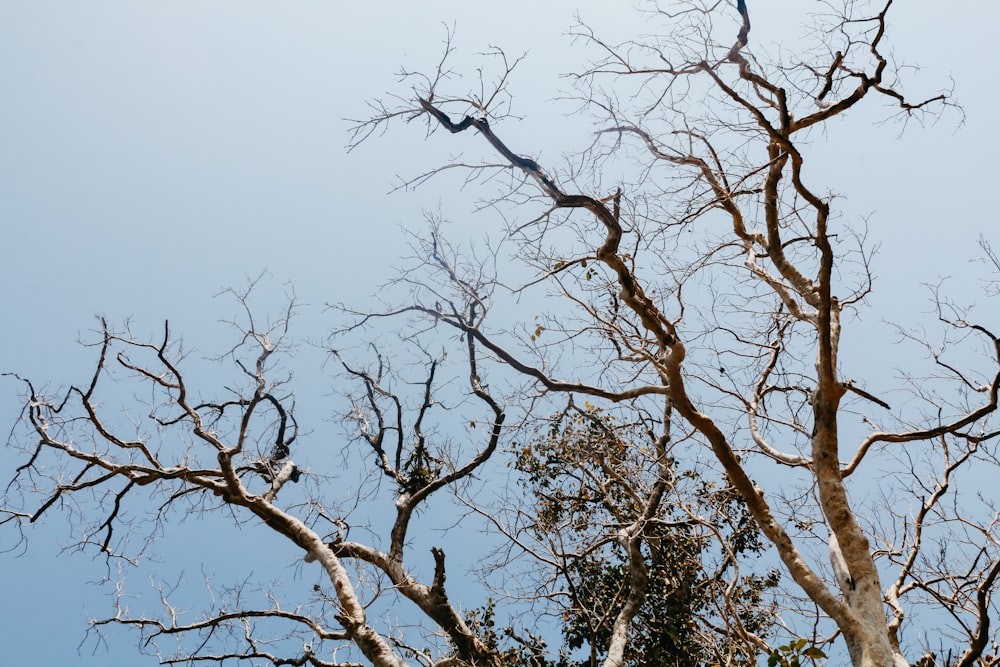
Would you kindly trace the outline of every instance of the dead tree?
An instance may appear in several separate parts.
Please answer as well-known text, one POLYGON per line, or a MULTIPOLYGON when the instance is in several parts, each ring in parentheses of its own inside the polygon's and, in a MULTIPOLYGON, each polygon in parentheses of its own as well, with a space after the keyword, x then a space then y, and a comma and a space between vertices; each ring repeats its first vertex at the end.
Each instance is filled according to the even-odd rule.
MULTIPOLYGON (((807 135, 836 118, 853 115, 865 101, 885 100, 893 116, 918 119, 954 106, 948 92, 913 101, 904 94, 888 57, 886 28, 892 0, 866 14, 853 3, 829 21, 804 59, 765 64, 751 53, 751 2, 682 4, 683 9, 659 12, 670 31, 666 37, 610 45, 586 27, 576 34, 603 52, 603 58, 576 76, 583 101, 606 124, 596 145, 583 154, 590 174, 566 170, 564 177, 503 139, 507 82, 517 64, 501 58, 492 89, 487 78, 470 94, 451 89, 454 63, 425 76, 411 75, 413 101, 357 125, 359 142, 390 120, 421 121, 487 153, 481 164, 462 158, 474 178, 507 174, 510 202, 537 202, 537 217, 508 227, 518 258, 537 271, 534 285, 544 284, 565 298, 567 308, 545 321, 520 347, 499 332, 468 326, 446 310, 427 308, 425 313, 456 329, 533 383, 536 395, 581 394, 635 411, 659 400, 712 454, 768 538, 796 588, 843 639, 855 666, 907 664, 900 634, 909 609, 905 601, 938 603, 955 627, 941 642, 961 641, 957 665, 974 665, 991 641, 992 593, 1000 566, 996 514, 987 494, 985 511, 960 509, 966 495, 951 482, 958 471, 997 463, 995 418, 1000 380, 1000 340, 990 329, 940 301, 940 325, 983 348, 982 360, 947 361, 951 348, 929 350, 938 372, 913 388, 925 409, 900 411, 864 388, 864 369, 844 368, 839 359, 844 314, 863 302, 871 288, 870 251, 853 254, 851 229, 836 221, 832 200, 809 178, 807 135), (908 497, 906 510, 865 507, 849 494, 851 480, 881 468, 886 457, 901 457, 907 464, 881 480, 886 498, 908 497), (609 192, 581 192, 573 186, 588 174, 596 183, 620 166, 614 158, 639 155, 640 175, 613 172, 620 184, 609 192), (869 431, 843 433, 844 415, 860 414, 869 431), (813 537, 828 545, 828 554, 816 555, 813 537), (589 382, 576 381, 582 369, 591 369, 589 382), (572 363, 556 355, 572 348, 572 363)), ((621 654, 609 656, 606 664, 620 664, 621 654)), ((433 170, 408 184, 426 183, 433 170)))
MULTIPOLYGON (((293 393, 273 361, 282 354, 293 308, 266 326, 257 322, 248 306, 249 291, 233 292, 244 306, 237 345, 224 356, 238 371, 237 382, 215 389, 221 396, 210 400, 194 398, 214 391, 190 381, 184 371, 184 352, 165 324, 160 340, 145 343, 129 331, 118 332, 102 319, 96 366, 90 380, 56 397, 44 394, 25 378, 25 460, 8 488, 19 491, 22 506, 4 505, 0 522, 22 528, 51 512, 71 508, 82 548, 97 548, 109 558, 137 564, 156 536, 180 512, 258 523, 302 550, 300 558, 323 569, 311 596, 284 604, 279 591, 265 595, 266 606, 253 606, 249 592, 239 585, 194 621, 185 622, 164 587, 161 615, 137 615, 128 607, 122 590, 114 616, 93 620, 95 633, 110 624, 136 627, 163 664, 254 659, 269 663, 325 666, 355 664, 359 657, 374 665, 404 665, 406 654, 426 664, 498 664, 493 654, 472 631, 447 593, 445 552, 432 548, 433 576, 425 582, 412 574, 405 556, 415 513, 432 495, 472 476, 495 453, 506 414, 479 377, 477 342, 469 338, 464 352, 466 394, 483 427, 475 430, 482 440, 460 449, 445 447, 429 425, 443 409, 437 397, 441 361, 428 359, 414 400, 395 386, 408 387, 376 351, 370 364, 353 366, 331 351, 359 391, 346 418, 383 475, 393 483, 395 520, 384 531, 384 545, 359 541, 350 534, 351 510, 337 509, 361 501, 349 485, 328 504, 326 473, 300 469, 292 459, 300 445, 293 393), (413 606, 441 637, 423 646, 410 645, 390 627, 375 627, 366 608, 382 593, 362 590, 372 578, 389 581, 386 594, 413 606), (107 405, 118 398, 113 387, 121 381, 152 397, 147 416, 123 423, 107 405), (304 500, 293 489, 297 481, 313 487, 304 500), (372 574, 361 578, 351 574, 360 568, 372 574)), ((478 316, 475 304, 456 318, 474 325, 478 316)))

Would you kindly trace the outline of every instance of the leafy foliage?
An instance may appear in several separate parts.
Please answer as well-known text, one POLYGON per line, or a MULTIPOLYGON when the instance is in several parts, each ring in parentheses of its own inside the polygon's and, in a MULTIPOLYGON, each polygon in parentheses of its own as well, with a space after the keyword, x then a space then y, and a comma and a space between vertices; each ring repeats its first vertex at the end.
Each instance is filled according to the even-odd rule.
POLYGON ((669 475, 669 493, 655 515, 643 523, 643 553, 647 578, 645 595, 630 632, 630 665, 665 665, 706 663, 754 664, 755 649, 740 638, 727 638, 713 630, 735 620, 746 634, 766 634, 770 624, 770 611, 765 601, 766 591, 777 584, 777 573, 742 576, 735 560, 762 552, 761 536, 737 493, 723 481, 712 481, 704 471, 681 470, 672 458, 657 457, 651 431, 644 433, 641 423, 621 423, 616 417, 588 404, 581 409, 570 403, 536 438, 516 451, 515 468, 523 475, 527 492, 536 505, 528 529, 538 541, 565 545, 557 556, 564 565, 558 586, 568 602, 561 612, 564 655, 557 663, 542 663, 529 659, 540 652, 526 648, 520 652, 520 664, 573 665, 595 664, 607 651, 615 619, 625 603, 630 579, 628 555, 619 538, 621 532, 642 518, 645 500, 659 475, 669 475), (571 661, 565 655, 586 656, 571 661))
POLYGON ((768 658, 768 667, 800 667, 803 663, 802 658, 806 658, 813 662, 818 659, 825 659, 827 655, 817 647, 808 645, 808 641, 802 637, 772 650, 768 658))

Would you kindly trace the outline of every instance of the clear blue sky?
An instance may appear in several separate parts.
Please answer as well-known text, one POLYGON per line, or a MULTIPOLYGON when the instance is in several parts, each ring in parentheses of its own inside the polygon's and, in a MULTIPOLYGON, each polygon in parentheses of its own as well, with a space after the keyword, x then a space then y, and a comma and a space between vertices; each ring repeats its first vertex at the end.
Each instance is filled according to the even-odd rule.
MULTIPOLYGON (((387 194, 397 176, 419 173, 458 148, 425 144, 421 127, 401 127, 347 155, 347 119, 366 116, 365 100, 397 88, 397 68, 430 68, 440 53, 445 24, 456 26, 461 57, 493 44, 530 55, 515 78, 516 111, 525 118, 508 133, 525 152, 554 158, 588 141, 587 128, 563 120, 572 107, 553 104, 565 82, 559 79, 583 53, 563 36, 577 12, 597 30, 620 36, 649 31, 643 16, 608 2, 362 2, 168 1, 0 1, 0 217, 4 254, 0 269, 4 331, 0 367, 56 386, 81 379, 94 358, 74 342, 93 328, 96 312, 153 334, 167 317, 199 355, 218 352, 220 305, 211 295, 267 268, 278 293, 290 281, 304 304, 299 335, 320 337, 331 322, 323 302, 363 302, 390 273, 404 247, 398 225, 420 228, 423 209, 440 206, 453 216, 468 216, 470 204, 452 210, 449 194, 431 185, 414 194, 387 194)), ((962 128, 954 115, 929 128, 868 127, 884 115, 871 108, 868 119, 816 140, 829 188, 849 198, 844 210, 859 219, 871 214, 872 238, 883 245, 875 269, 880 282, 872 302, 892 319, 927 307, 915 281, 950 275, 961 284, 978 234, 997 236, 993 194, 998 150, 995 27, 1000 21, 1000 5, 964 0, 948 4, 914 0, 896 3, 891 31, 898 58, 924 67, 915 81, 931 92, 951 75, 968 120, 962 128)), ((118 630, 109 646, 77 656, 87 617, 107 612, 106 594, 92 583, 109 573, 88 555, 58 552, 65 525, 61 519, 48 521, 30 536, 28 556, 2 555, 4 658, 11 664, 154 664, 135 655, 133 636, 118 630)), ((761 11, 754 14, 755 36, 769 44, 787 38, 795 20, 761 11)), ((20 410, 14 382, 0 382, 0 427, 11 428, 20 410)), ((291 554, 278 553, 269 561, 275 578, 290 573, 291 554)), ((473 238, 491 222, 483 216, 462 231, 473 238)), ((17 461, 4 451, 0 463, 5 478, 17 461)), ((844 354, 865 355, 859 341, 844 354)), ((192 525, 187 539, 200 539, 192 525)))

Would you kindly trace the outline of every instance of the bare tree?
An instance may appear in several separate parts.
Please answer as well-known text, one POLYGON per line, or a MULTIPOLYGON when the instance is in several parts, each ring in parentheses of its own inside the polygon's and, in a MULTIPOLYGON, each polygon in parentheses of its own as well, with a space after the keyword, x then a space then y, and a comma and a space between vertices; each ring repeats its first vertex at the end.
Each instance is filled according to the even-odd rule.
MULTIPOLYGON (((161 592, 163 613, 156 616, 134 615, 121 596, 114 617, 92 621, 95 632, 112 623, 138 627, 163 664, 252 659, 278 664, 341 665, 356 663, 337 658, 350 645, 373 665, 401 665, 406 652, 429 664, 421 649, 409 649, 400 636, 372 626, 367 617, 368 597, 344 563, 349 559, 369 565, 396 595, 409 600, 436 625, 456 663, 494 664, 496 660, 469 628, 445 590, 445 555, 434 548, 432 580, 422 584, 405 566, 404 553, 413 512, 434 493, 472 475, 496 450, 505 414, 477 377, 477 344, 471 338, 466 345, 469 395, 483 407, 483 439, 468 452, 443 449, 424 433, 441 405, 433 398, 440 362, 429 359, 414 406, 394 389, 395 377, 387 361, 376 354, 373 367, 342 366, 362 389, 351 415, 382 473, 396 482, 395 513, 384 549, 350 540, 350 512, 333 514, 337 505, 323 502, 321 492, 330 481, 300 470, 291 457, 298 436, 293 397, 273 366, 273 355, 282 349, 293 307, 277 320, 261 326, 248 308, 249 291, 232 292, 245 307, 239 343, 225 355, 239 371, 244 381, 223 388, 221 398, 201 401, 182 370, 184 353, 165 325, 161 340, 145 343, 128 331, 116 332, 104 320, 96 368, 88 384, 71 387, 61 398, 44 395, 27 379, 25 419, 34 438, 24 446, 29 456, 11 482, 30 510, 4 506, 2 522, 23 526, 60 507, 74 513, 81 547, 96 547, 110 558, 135 562, 174 513, 221 513, 241 522, 251 516, 301 549, 306 562, 320 564, 328 584, 315 584, 314 595, 285 606, 277 593, 266 595, 267 607, 252 607, 241 585, 194 622, 182 622, 167 590, 161 592), (109 385, 129 379, 147 387, 149 418, 124 427, 105 412, 104 394, 115 397, 109 385), (288 484, 298 482, 303 476, 325 482, 304 501, 279 502, 288 484), (161 642, 176 637, 175 652, 162 650, 161 642), (137 510, 149 502, 154 507, 149 518, 137 510)), ((351 503, 352 491, 337 501, 351 503)))
POLYGON ((530 379, 540 394, 573 393, 610 401, 637 415, 659 400, 712 454, 751 512, 799 590, 843 637, 855 665, 907 664, 899 636, 911 604, 937 603, 955 632, 937 641, 962 643, 956 664, 974 665, 991 641, 991 595, 1000 566, 994 507, 987 494, 976 497, 973 485, 959 491, 952 481, 959 471, 997 462, 995 417, 1000 379, 1000 339, 938 295, 939 323, 985 356, 950 360, 952 343, 927 349, 938 371, 909 380, 922 408, 894 411, 886 401, 863 389, 863 369, 844 369, 839 361, 843 315, 861 304, 871 289, 870 250, 833 216, 832 200, 809 181, 807 136, 873 98, 888 101, 891 115, 917 120, 954 106, 948 92, 913 101, 903 93, 885 46, 891 0, 869 11, 853 2, 827 19, 810 51, 783 62, 767 63, 751 54, 751 8, 742 0, 730 3, 679 2, 676 11, 658 11, 673 28, 666 37, 611 45, 583 26, 576 36, 603 51, 604 56, 577 76, 583 101, 607 123, 583 170, 552 172, 504 141, 499 128, 507 113, 506 85, 516 64, 502 59, 494 87, 482 85, 471 94, 451 92, 451 70, 442 65, 431 76, 412 76, 414 101, 397 109, 383 106, 375 119, 356 127, 359 141, 390 119, 426 120, 430 128, 477 135, 504 163, 472 165, 475 177, 507 170, 510 191, 544 207, 541 216, 511 229, 522 259, 538 270, 538 278, 576 308, 544 323, 549 342, 523 352, 504 343, 500 334, 459 322, 445 310, 427 308, 427 314, 477 340, 501 362, 530 379), (903 461, 895 476, 878 478, 887 507, 864 507, 850 500, 849 481, 881 468, 888 457, 903 461), (616 174, 619 157, 641 161, 640 177, 601 192, 601 175, 616 174), (841 434, 842 415, 860 414, 869 432, 841 434), (814 536, 828 546, 831 570, 816 556, 814 536), (574 191, 588 175, 599 188, 596 194, 574 191), (582 368, 595 369, 592 382, 574 381, 582 368), (575 354, 570 364, 554 355, 569 346, 575 354))
MULTIPOLYGON (((367 493, 357 485, 343 488, 291 459, 301 445, 290 379, 277 366, 293 308, 272 322, 256 322, 247 291, 231 292, 244 307, 237 343, 226 355, 239 380, 216 388, 193 384, 168 326, 153 343, 102 321, 95 372, 88 381, 53 397, 25 378, 25 463, 16 470, 0 519, 14 531, 59 508, 71 515, 81 545, 133 563, 178 512, 196 512, 264 525, 322 571, 310 597, 289 600, 272 591, 259 604, 239 585, 194 621, 183 620, 164 587, 161 614, 133 613, 121 595, 114 615, 93 624, 136 626, 163 664, 237 660, 303 665, 447 665, 551 664, 542 637, 510 627, 504 633, 511 651, 446 589, 446 552, 435 546, 426 578, 410 548, 420 511, 447 494, 493 529, 502 568, 529 566, 536 575, 526 614, 577 613, 592 638, 604 631, 602 656, 592 649, 585 664, 624 665, 635 652, 635 629, 653 595, 649 570, 663 544, 685 533, 716 547, 717 559, 693 559, 717 578, 715 607, 691 615, 704 646, 731 643, 713 657, 733 664, 821 657, 841 637, 855 666, 903 665, 922 652, 959 665, 988 664, 996 608, 991 597, 1000 568, 999 514, 976 471, 997 465, 995 420, 1000 379, 1000 339, 958 306, 936 294, 943 344, 901 332, 927 348, 931 371, 901 379, 914 398, 897 410, 867 388, 864 371, 839 362, 843 314, 858 308, 871 290, 870 255, 861 236, 837 221, 831 199, 809 180, 807 136, 872 99, 884 99, 903 120, 920 119, 954 106, 947 92, 914 101, 904 95, 884 46, 891 0, 869 12, 853 3, 828 17, 811 50, 772 64, 751 53, 751 6, 737 2, 683 2, 655 13, 668 27, 667 37, 611 45, 582 25, 575 35, 601 55, 575 77, 582 101, 605 122, 597 142, 561 173, 504 141, 508 81, 519 63, 494 50, 495 80, 480 66, 474 93, 453 92, 452 45, 431 75, 405 73, 413 90, 356 127, 357 142, 398 118, 482 140, 485 158, 432 168, 406 185, 424 184, 442 171, 467 170, 469 182, 502 183, 492 205, 510 204, 507 238, 516 262, 462 258, 434 227, 417 248, 419 265, 396 281, 408 302, 376 312, 339 309, 351 321, 331 337, 328 352, 352 387, 346 418, 355 439, 344 460, 357 465, 359 446, 391 501, 391 518, 363 538, 351 526, 367 493), (528 514, 482 499, 491 489, 487 469, 503 454, 515 469, 526 439, 576 398, 595 402, 578 414, 594 427, 587 437, 564 439, 567 484, 559 496, 529 488, 509 502, 534 502, 528 514), (739 540, 760 530, 788 576, 777 610, 784 634, 801 640, 777 647, 765 621, 751 625, 741 592, 756 574, 739 540), (587 609, 573 569, 604 548, 619 550, 623 575, 605 610, 587 609), (697 475, 754 518, 755 530, 734 530, 677 482, 679 462, 704 462, 697 475), (117 381, 142 387, 144 417, 119 421, 107 407, 117 381), (399 602, 417 619, 415 632, 376 614, 399 602), (533 319, 508 303, 543 291, 546 311, 533 319), (369 340, 386 322, 404 344, 399 355, 369 340), (881 497, 851 493, 854 479, 877 479, 881 497), (603 504, 598 524, 590 497, 603 504)), ((683 593, 691 581, 676 577, 667 593, 683 593)))

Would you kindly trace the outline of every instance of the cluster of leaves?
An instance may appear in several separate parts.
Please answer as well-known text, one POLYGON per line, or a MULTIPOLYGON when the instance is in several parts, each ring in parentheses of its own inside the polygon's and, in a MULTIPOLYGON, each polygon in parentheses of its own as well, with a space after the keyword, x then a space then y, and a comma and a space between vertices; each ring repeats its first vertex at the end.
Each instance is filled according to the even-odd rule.
POLYGON ((496 619, 496 601, 490 598, 484 606, 468 611, 466 615, 466 623, 495 654, 504 667, 573 667, 566 654, 562 652, 557 660, 552 660, 547 657, 547 642, 540 636, 528 631, 518 635, 510 625, 498 630, 496 619))
POLYGON ((807 639, 800 638, 772 650, 767 662, 768 667, 801 667, 804 658, 813 663, 817 660, 822 660, 827 658, 826 654, 816 646, 809 646, 807 639))
POLYGON ((622 424, 614 416, 587 404, 582 410, 570 405, 528 444, 517 447, 514 464, 535 504, 529 528, 539 542, 563 545, 556 558, 565 564, 561 577, 562 599, 570 600, 561 613, 564 648, 558 662, 539 662, 537 645, 522 649, 513 664, 554 666, 593 664, 607 652, 615 619, 627 599, 630 563, 618 537, 620 531, 640 520, 654 483, 667 475, 669 490, 654 516, 642 525, 647 584, 643 603, 630 628, 630 665, 727 664, 753 664, 756 658, 745 646, 737 647, 711 629, 720 614, 735 613, 744 630, 759 635, 767 634, 771 618, 764 595, 777 584, 778 573, 738 577, 736 586, 726 592, 737 558, 763 551, 762 538, 739 495, 727 483, 710 480, 697 471, 679 469, 674 460, 657 451, 653 436, 637 424, 622 424), (719 600, 729 599, 727 610, 720 607, 719 600), (566 655, 589 656, 576 662, 566 655))

